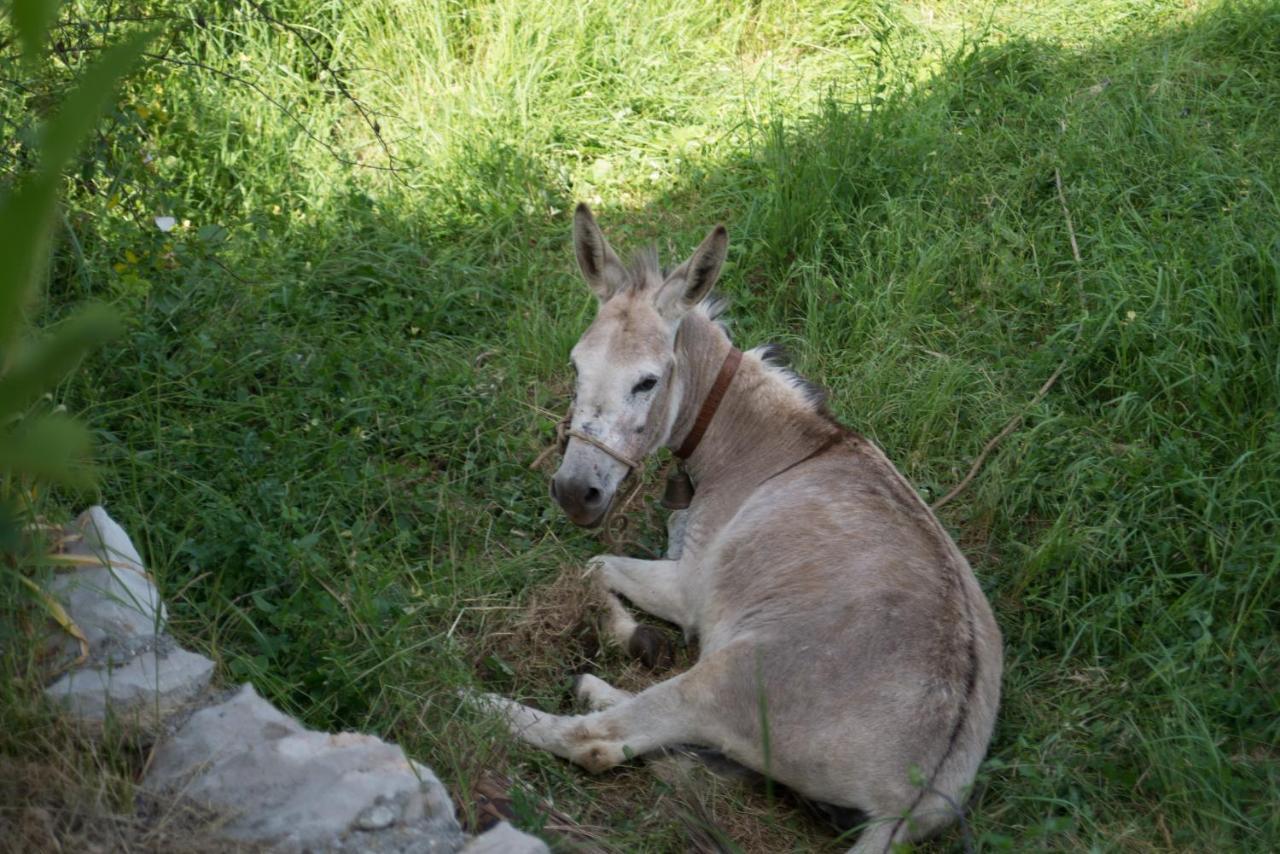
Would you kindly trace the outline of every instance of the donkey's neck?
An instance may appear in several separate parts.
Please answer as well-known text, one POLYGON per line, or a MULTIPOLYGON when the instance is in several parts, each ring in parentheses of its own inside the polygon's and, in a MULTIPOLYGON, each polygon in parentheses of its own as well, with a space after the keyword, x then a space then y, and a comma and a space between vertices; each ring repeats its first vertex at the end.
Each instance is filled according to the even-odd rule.
MULTIPOLYGON (((701 490, 722 482, 753 479, 762 480, 813 453, 842 429, 815 408, 805 395, 777 369, 766 366, 758 355, 747 352, 695 451, 686 461, 701 490)), ((677 448, 690 431, 732 344, 722 327, 696 311, 683 319, 677 342, 677 353, 682 370, 683 390, 669 445, 677 448)))

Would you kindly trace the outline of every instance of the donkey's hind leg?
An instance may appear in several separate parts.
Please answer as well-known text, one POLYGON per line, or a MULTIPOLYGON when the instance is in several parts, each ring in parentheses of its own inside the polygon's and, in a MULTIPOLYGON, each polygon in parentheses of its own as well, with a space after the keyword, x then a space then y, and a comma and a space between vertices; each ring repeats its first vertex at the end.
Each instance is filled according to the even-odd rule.
POLYGON ((635 696, 633 693, 615 688, 603 680, 591 674, 584 674, 576 678, 574 686, 574 692, 578 699, 593 711, 603 711, 635 696))
POLYGON ((695 671, 689 671, 621 701, 605 710, 585 715, 563 716, 548 714, 495 695, 484 695, 482 702, 504 716, 514 735, 531 744, 568 759, 594 773, 602 772, 632 758, 670 745, 695 741, 700 729, 681 695, 681 683, 695 671))
POLYGON ((868 824, 862 831, 854 845, 846 854, 891 854, 894 846, 909 840, 910 836, 905 827, 905 823, 892 819, 882 819, 868 824))

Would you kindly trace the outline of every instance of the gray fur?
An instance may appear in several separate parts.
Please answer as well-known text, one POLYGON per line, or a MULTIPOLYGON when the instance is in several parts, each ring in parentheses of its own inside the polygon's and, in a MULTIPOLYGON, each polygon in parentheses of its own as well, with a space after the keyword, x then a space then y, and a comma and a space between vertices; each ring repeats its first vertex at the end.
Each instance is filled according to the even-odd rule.
MULTIPOLYGON (((496 696, 486 698, 521 738, 598 773, 637 755, 687 744, 701 745, 781 782, 808 799, 870 816, 854 852, 886 852, 893 843, 921 838, 954 821, 956 805, 964 802, 990 739, 999 699, 1002 659, 1000 632, 971 568, 927 506, 876 446, 832 421, 803 387, 750 350, 688 465, 698 486, 678 559, 649 561, 603 554, 588 567, 608 597, 607 633, 626 649, 638 629, 620 597, 700 638, 700 659, 690 670, 631 696, 592 677, 579 681, 579 694, 595 712, 578 716, 550 715, 496 696)), ((668 301, 682 312, 660 311, 655 304, 681 268, 660 285, 619 290, 608 299, 574 351, 580 373, 574 425, 633 458, 682 443, 731 345, 726 332, 688 297, 706 297, 691 287, 668 301), (663 371, 663 382, 638 401, 628 390, 636 371, 663 371)), ((611 500, 625 471, 610 455, 588 443, 571 441, 555 481, 557 499, 580 525, 596 518, 570 496, 592 490, 611 500)), ((717 272, 724 248, 711 235, 699 250, 703 273, 717 272)))

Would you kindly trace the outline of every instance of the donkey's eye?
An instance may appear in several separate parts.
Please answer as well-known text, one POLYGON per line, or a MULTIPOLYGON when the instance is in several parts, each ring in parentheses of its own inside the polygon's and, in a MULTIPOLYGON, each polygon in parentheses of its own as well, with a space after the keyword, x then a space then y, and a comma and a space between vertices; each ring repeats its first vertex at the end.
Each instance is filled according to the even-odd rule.
POLYGON ((658 379, 656 376, 649 376, 642 380, 633 387, 632 394, 638 394, 647 392, 651 390, 656 386, 658 379))

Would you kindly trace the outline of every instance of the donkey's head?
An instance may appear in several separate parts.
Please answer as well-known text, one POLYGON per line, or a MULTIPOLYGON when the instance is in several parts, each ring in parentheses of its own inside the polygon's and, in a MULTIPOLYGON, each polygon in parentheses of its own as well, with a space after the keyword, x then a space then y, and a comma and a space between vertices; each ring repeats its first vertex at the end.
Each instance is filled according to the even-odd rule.
POLYGON ((565 456, 551 483, 551 494, 575 524, 589 526, 600 522, 631 467, 669 441, 682 399, 682 376, 676 353, 676 335, 682 319, 708 295, 718 276, 728 248, 726 228, 717 226, 684 264, 665 276, 660 272, 655 253, 641 254, 628 268, 622 264, 597 225, 587 205, 579 205, 574 216, 574 245, 580 269, 600 304, 595 319, 572 350, 571 361, 576 372, 575 398, 565 456))

